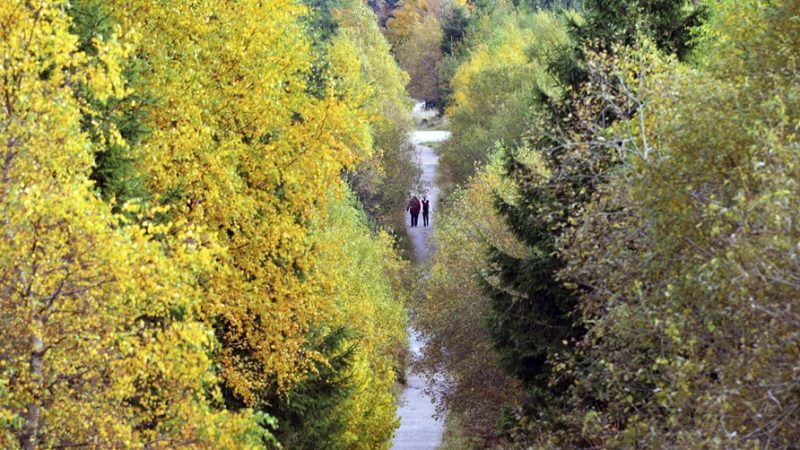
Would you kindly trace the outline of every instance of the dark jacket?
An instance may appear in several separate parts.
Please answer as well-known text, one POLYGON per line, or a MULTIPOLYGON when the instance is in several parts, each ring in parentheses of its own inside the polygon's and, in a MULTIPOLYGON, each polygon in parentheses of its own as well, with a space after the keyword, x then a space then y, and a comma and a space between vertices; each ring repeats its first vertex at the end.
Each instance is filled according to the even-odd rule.
POLYGON ((410 211, 413 215, 419 214, 421 206, 420 205, 420 201, 415 197, 413 198, 412 198, 407 207, 407 211, 410 211))

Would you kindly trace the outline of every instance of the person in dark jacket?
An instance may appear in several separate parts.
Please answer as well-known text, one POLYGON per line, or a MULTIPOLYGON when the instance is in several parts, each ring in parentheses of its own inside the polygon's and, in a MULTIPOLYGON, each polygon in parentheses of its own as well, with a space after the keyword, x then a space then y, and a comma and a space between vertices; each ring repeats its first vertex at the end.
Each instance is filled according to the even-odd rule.
POLYGON ((426 198, 428 197, 424 196, 422 202, 422 207, 423 223, 425 227, 429 226, 429 221, 430 201, 426 198))
POLYGON ((408 205, 406 210, 410 212, 411 218, 411 226, 416 227, 418 222, 418 218, 420 211, 421 207, 419 199, 414 195, 408 205))

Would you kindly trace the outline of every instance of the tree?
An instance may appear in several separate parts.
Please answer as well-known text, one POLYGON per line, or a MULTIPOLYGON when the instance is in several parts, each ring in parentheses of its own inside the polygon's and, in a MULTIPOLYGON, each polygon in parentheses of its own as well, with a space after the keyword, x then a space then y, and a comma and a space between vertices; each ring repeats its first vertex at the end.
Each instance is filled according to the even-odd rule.
POLYGON ((398 220, 397 214, 403 211, 398 206, 403 204, 409 191, 418 177, 418 168, 414 165, 412 155, 413 149, 407 138, 412 125, 411 114, 411 102, 405 90, 409 78, 398 66, 391 54, 388 43, 376 25, 374 15, 358 1, 349 1, 337 13, 340 30, 339 35, 332 41, 327 53, 331 64, 335 65, 339 62, 351 61, 355 55, 361 67, 342 67, 336 70, 342 82, 357 86, 364 94, 362 108, 368 113, 372 126, 372 156, 355 167, 347 176, 347 180, 368 214, 379 225, 390 230, 397 226, 398 220))
POLYGON ((153 5, 110 4, 118 21, 143 33, 136 51, 147 64, 147 75, 139 80, 159 101, 147 108, 148 125, 153 131, 143 143, 149 157, 142 160, 142 170, 149 174, 148 187, 155 196, 173 205, 176 217, 209 230, 226 249, 218 267, 205 274, 208 300, 204 311, 222 344, 218 357, 230 407, 252 407, 274 382, 283 389, 303 378, 314 358, 303 356, 308 329, 333 306, 318 294, 319 279, 312 274, 315 254, 308 238, 309 220, 324 211, 320 201, 337 182, 341 170, 369 151, 369 128, 356 104, 357 91, 333 91, 333 86, 324 84, 322 93, 308 93, 308 72, 314 57, 302 24, 297 20, 305 8, 286 2, 189 5, 182 2, 153 5), (250 30, 247 39, 239 39, 241 29, 250 30))
POLYGON ((507 370, 525 381, 529 400, 527 434, 539 439, 545 433, 536 430, 558 430, 561 411, 567 409, 567 396, 572 380, 568 375, 554 370, 560 357, 573 352, 586 330, 577 313, 580 299, 591 284, 565 283, 560 274, 569 262, 559 251, 559 244, 594 197, 617 163, 615 148, 598 138, 618 120, 626 120, 637 112, 636 106, 612 109, 609 105, 627 96, 624 87, 612 77, 592 67, 594 55, 602 51, 614 52, 642 36, 649 36, 666 51, 677 51, 688 41, 688 30, 695 22, 697 11, 684 8, 685 2, 650 2, 646 5, 626 1, 585 2, 585 23, 573 20, 573 43, 561 46, 560 52, 550 59, 550 71, 561 90, 561 99, 548 95, 539 95, 542 107, 532 115, 526 144, 542 153, 548 168, 547 177, 532 171, 511 152, 508 163, 508 175, 520 189, 520 199, 515 205, 498 199, 498 207, 517 237, 531 249, 524 258, 516 258, 501 250, 492 251, 489 256, 498 284, 487 283, 487 292, 493 297, 493 310, 489 320, 496 349, 507 370), (666 39, 666 30, 671 30, 670 39, 666 39))
POLYGON ((440 99, 438 70, 442 57, 442 31, 439 19, 434 14, 428 14, 410 23, 407 30, 403 35, 402 39, 396 39, 393 48, 401 68, 409 74, 410 79, 407 89, 409 93, 413 98, 436 104, 440 99))
POLYGON ((446 206, 437 211, 435 233, 437 248, 430 268, 431 276, 424 284, 425 295, 415 304, 416 326, 426 342, 421 359, 415 367, 426 375, 437 402, 438 411, 447 413, 448 428, 456 428, 456 433, 474 448, 502 447, 509 445, 498 424, 504 414, 517 409, 522 394, 519 381, 502 370, 498 365, 485 319, 491 310, 490 299, 482 292, 481 279, 489 269, 484 260, 485 253, 493 245, 522 256, 526 250, 514 237, 494 208, 494 197, 499 194, 511 200, 515 193, 503 179, 501 159, 495 157, 472 178, 469 184, 450 195, 446 206))
MULTIPOLYGON (((91 112, 85 114, 81 124, 82 128, 89 133, 96 148, 95 166, 90 177, 105 200, 114 204, 115 212, 119 212, 122 206, 129 201, 150 201, 150 195, 145 185, 144 176, 138 169, 136 162, 140 157, 138 144, 149 131, 145 124, 144 112, 142 107, 152 100, 144 91, 136 92, 127 92, 120 97, 98 102, 87 89, 75 92, 92 106, 91 112), (118 133, 122 139, 113 139, 112 133, 118 133)), ((93 39, 107 40, 113 36, 115 24, 103 5, 95 2, 76 1, 66 10, 72 19, 69 31, 79 37, 78 50, 96 58, 98 53, 93 39)), ((121 76, 126 84, 139 75, 141 69, 133 58, 126 58, 122 63, 121 76)))
POLYGON ((680 58, 684 57, 691 48, 691 29, 699 25, 703 10, 696 1, 684 0, 663 0, 651 1, 629 0, 584 0, 585 22, 577 27, 575 31, 578 42, 592 44, 606 45, 615 43, 627 46, 634 44, 639 36, 643 35, 651 38, 656 46, 668 53, 674 53, 680 58))
POLYGON ((309 338, 313 348, 326 358, 317 360, 310 376, 296 384, 287 392, 283 393, 275 389, 266 396, 262 411, 277 418, 276 438, 286 447, 305 449, 327 448, 370 449, 389 448, 394 431, 397 427, 395 389, 398 373, 404 370, 402 360, 406 343, 405 294, 402 287, 392 283, 407 269, 393 249, 393 244, 386 234, 372 234, 367 225, 366 217, 348 192, 344 198, 331 200, 326 221, 315 224, 316 240, 321 249, 317 270, 330 282, 324 294, 333 300, 336 309, 316 326, 309 338))
POLYGON ((343 438, 348 426, 346 415, 340 414, 340 409, 347 398, 353 395, 354 388, 348 374, 352 370, 355 345, 348 342, 349 329, 343 326, 313 341, 319 343, 311 347, 325 358, 317 361, 310 376, 294 386, 288 393, 271 392, 269 405, 264 408, 268 414, 277 419, 275 434, 278 441, 287 448, 300 449, 347 449, 343 438))
POLYGON ((551 70, 560 80, 562 86, 577 90, 581 84, 585 82, 588 75, 585 65, 588 55, 593 52, 613 52, 615 48, 622 48, 633 45, 643 37, 650 38, 659 49, 670 54, 674 53, 680 58, 686 57, 691 49, 692 41, 692 30, 700 24, 706 9, 695 1, 685 0, 663 0, 651 1, 629 0, 585 0, 580 20, 570 20, 574 46, 565 46, 551 62, 551 70))
POLYGON ((567 30, 557 16, 546 12, 530 13, 507 11, 499 11, 493 15, 476 18, 474 40, 479 42, 459 66, 450 83, 452 94, 447 112, 453 137, 441 147, 441 168, 450 181, 457 184, 465 182, 474 171, 476 164, 484 163, 497 142, 510 147, 522 144, 531 114, 541 102, 540 96, 558 97, 559 93, 555 80, 547 71, 549 55, 568 41, 567 30))
POLYGON ((796 270, 788 242, 795 242, 784 221, 793 220, 796 159, 788 149, 796 145, 796 133, 773 133, 796 128, 795 110, 796 70, 784 70, 786 56, 798 51, 798 35, 790 20, 799 13, 796 3, 716 2, 708 24, 699 31, 703 38, 697 50, 698 65, 693 67, 656 57, 647 48, 626 55, 618 73, 640 73, 637 78, 621 76, 640 108, 629 124, 615 126, 610 137, 624 143, 624 161, 583 216, 573 238, 567 242, 566 253, 573 261, 565 274, 574 281, 597 286, 582 299, 585 322, 593 325, 583 347, 586 364, 577 366, 579 383, 575 404, 582 407, 572 420, 584 422, 585 431, 603 445, 740 448, 771 446, 789 449, 797 439, 797 415, 786 410, 797 404, 797 396, 773 386, 796 386, 790 374, 797 364, 795 315, 774 313, 794 310, 796 287, 787 282, 796 270), (586 392, 594 392, 604 402, 586 402, 586 392))
MULTIPOLYGON (((393 97, 378 99, 359 73, 387 56, 385 44, 367 64, 352 48, 365 43, 337 28, 312 43, 306 8, 293 1, 221 3, 77 1, 41 1, 0 4, 4 36, 0 50, 7 57, 0 83, 4 103, 0 115, 0 137, 3 141, 0 196, 0 445, 4 448, 102 447, 125 448, 248 448, 280 445, 271 433, 281 420, 314 437, 356 448, 384 447, 396 424, 392 391, 405 324, 392 279, 399 265, 386 235, 373 236, 352 203, 344 206, 355 234, 339 244, 352 253, 327 253, 319 236, 340 237, 341 229, 328 235, 327 216, 347 187, 339 175, 372 155, 372 125, 379 106, 398 110, 401 76, 394 66, 385 69, 393 97), (326 421, 316 424, 295 420, 303 406, 317 405, 326 421), (354 268, 362 260, 371 259, 371 271, 362 278, 354 268)), ((290 425, 280 437, 294 443, 290 425)), ((381 142, 391 142, 393 129, 388 128, 381 142)))
MULTIPOLYGON (((96 147, 81 130, 81 120, 94 113, 85 96, 101 103, 124 96, 125 85, 119 74, 129 50, 126 37, 115 32, 92 40, 93 53, 80 51, 77 36, 70 34, 70 20, 60 3, 15 4, 8 2, 0 5, 0 18, 8 27, 1 51, 9 57, 0 88, 4 93, 0 137, 3 141, 0 198, 0 309, 3 316, 0 337, 0 443, 5 448, 46 448, 72 446, 135 447, 185 446, 229 448, 251 447, 260 436, 250 410, 231 414, 213 407, 220 399, 207 351, 215 345, 208 327, 199 320, 200 291, 196 289, 195 276, 216 257, 213 242, 200 243, 195 230, 182 224, 128 224, 96 195, 90 177, 96 147), (171 229, 173 238, 151 239, 171 229)), ((119 133, 110 126, 108 139, 119 143, 119 133)))
POLYGON ((468 11, 464 8, 460 7, 455 7, 450 15, 446 17, 442 25, 442 53, 446 56, 454 54, 460 44, 466 36, 469 23, 468 11))

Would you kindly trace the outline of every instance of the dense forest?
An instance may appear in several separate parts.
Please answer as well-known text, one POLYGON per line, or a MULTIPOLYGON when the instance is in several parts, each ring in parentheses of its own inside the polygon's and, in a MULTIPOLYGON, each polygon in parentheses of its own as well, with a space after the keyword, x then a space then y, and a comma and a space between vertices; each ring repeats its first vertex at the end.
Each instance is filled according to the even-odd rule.
POLYGON ((443 372, 447 382, 431 385, 449 422, 445 448, 796 448, 800 440, 800 339, 798 241, 800 129, 800 1, 719 0, 697 1, 586 0, 582 2, 476 2, 454 11, 442 24, 437 103, 445 110, 453 136, 440 150, 449 197, 436 229, 437 248, 424 298, 417 302, 418 326, 429 341, 418 367, 435 380, 443 372))
POLYGON ((0 413, 0 448, 390 449, 406 367, 424 375, 447 426, 442 449, 798 448, 800 430, 800 1, 782 0, 5 0, 0 3, 0 413), (408 195, 419 189, 420 172, 411 141, 413 98, 438 112, 435 122, 453 135, 437 147, 443 197, 433 217, 434 249, 428 262, 415 264, 407 254, 402 218, 408 195), (408 358, 409 321, 426 342, 420 359, 408 358))
POLYGON ((0 448, 355 448, 386 448, 397 424, 395 382, 403 364, 406 328, 403 276, 407 264, 397 254, 389 228, 392 204, 404 198, 415 176, 406 140, 412 104, 404 90, 408 77, 398 69, 372 12, 358 0, 338 2, 335 11, 287 0, 219 2, 70 0, 0 2, 0 69, 2 162, 0 264, 0 448))

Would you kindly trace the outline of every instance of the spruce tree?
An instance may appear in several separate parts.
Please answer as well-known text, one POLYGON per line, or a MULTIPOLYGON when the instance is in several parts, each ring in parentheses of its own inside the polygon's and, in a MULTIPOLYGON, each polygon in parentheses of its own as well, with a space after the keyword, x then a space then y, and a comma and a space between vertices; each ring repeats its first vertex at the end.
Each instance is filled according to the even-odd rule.
MULTIPOLYGON (((571 34, 574 40, 571 46, 560 49, 553 58, 550 69, 561 86, 565 88, 566 95, 576 90, 582 83, 586 82, 588 74, 585 65, 587 52, 606 51, 613 52, 615 45, 630 46, 643 36, 651 39, 658 48, 681 59, 686 58, 691 50, 693 41, 692 30, 700 24, 705 16, 706 8, 692 0, 585 0, 583 4, 582 23, 570 20, 571 34)), ((566 108, 567 116, 570 110, 566 108)))
MULTIPOLYGON (((78 88, 78 95, 91 106, 92 115, 85 114, 81 122, 83 130, 89 135, 95 150, 95 166, 90 177, 96 183, 96 187, 103 200, 114 201, 119 205, 131 200, 149 200, 149 194, 145 185, 145 178, 136 165, 138 155, 133 151, 137 144, 150 132, 144 124, 146 120, 144 109, 151 100, 139 90, 122 98, 110 99, 102 102, 97 100, 88 90, 78 88), (116 142, 111 138, 113 129, 119 133, 124 142, 116 142)), ((97 48, 91 43, 94 38, 109 39, 115 24, 102 3, 89 0, 72 2, 68 11, 72 19, 71 32, 78 36, 80 50, 89 55, 97 55, 97 48)), ((140 71, 142 62, 131 58, 124 70, 123 76, 128 84, 132 84, 140 71)))
POLYGON ((340 405, 347 398, 354 387, 347 375, 352 367, 355 347, 344 343, 354 334, 345 327, 338 327, 320 339, 314 350, 320 353, 326 360, 316 362, 311 375, 305 380, 297 385, 287 394, 281 394, 276 389, 264 396, 264 405, 262 410, 278 420, 278 424, 274 434, 284 448, 313 450, 320 449, 331 450, 342 449, 342 435, 346 427, 346 418, 342 413, 340 405))
POLYGON ((446 17, 442 25, 442 44, 441 42, 442 53, 446 56, 450 56, 456 54, 463 40, 466 38, 469 25, 469 18, 468 11, 464 8, 460 6, 454 6, 451 15, 446 17))
POLYGON ((612 44, 633 45, 639 36, 646 36, 653 40, 658 48, 683 58, 691 48, 692 37, 691 30, 698 25, 705 9, 695 5, 695 1, 685 0, 585 0, 585 24, 573 27, 578 43, 593 46, 608 46, 612 44))
MULTIPOLYGON (((564 136, 589 142, 594 137, 577 122, 578 108, 586 106, 577 104, 574 97, 588 79, 585 63, 588 52, 612 48, 613 44, 631 45, 642 35, 648 35, 662 50, 683 56, 690 47, 691 26, 697 24, 702 10, 690 7, 686 0, 641 1, 637 0, 587 0, 584 4, 585 23, 572 25, 573 45, 563 48, 551 64, 550 71, 564 89, 563 99, 552 99, 542 94, 539 121, 531 128, 548 129, 550 133, 531 133, 537 137, 529 138, 528 146, 539 150, 550 171, 546 178, 524 163, 514 150, 507 153, 506 175, 517 187, 519 195, 513 204, 498 198, 495 203, 514 234, 529 248, 524 258, 517 258, 496 247, 490 250, 488 257, 492 269, 485 278, 485 290, 491 299, 492 311, 486 321, 502 367, 523 382, 526 389, 527 414, 545 422, 552 417, 549 413, 559 406, 564 407, 569 380, 554 377, 552 371, 553 358, 570 350, 584 332, 576 310, 584 286, 565 286, 559 275, 565 264, 558 252, 557 242, 584 206, 588 203, 613 164, 607 149, 589 147, 588 152, 574 153, 554 136, 564 136)), ((602 128, 623 117, 603 115, 597 119, 602 128)))

